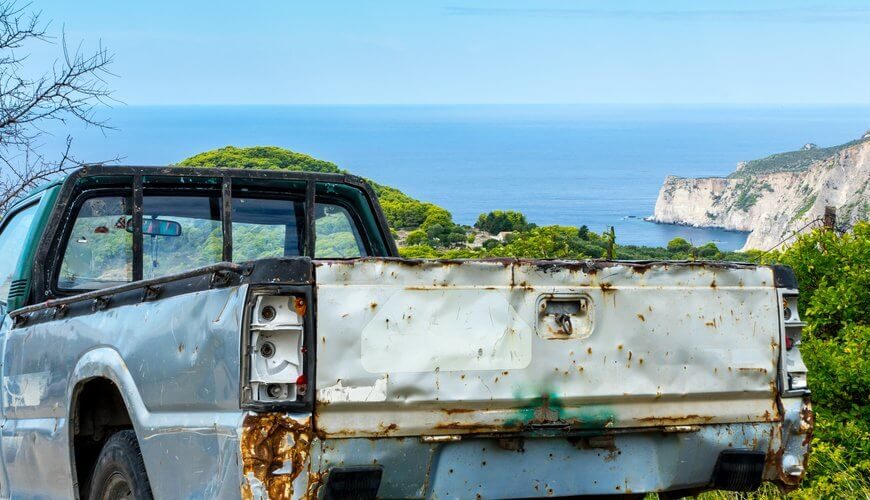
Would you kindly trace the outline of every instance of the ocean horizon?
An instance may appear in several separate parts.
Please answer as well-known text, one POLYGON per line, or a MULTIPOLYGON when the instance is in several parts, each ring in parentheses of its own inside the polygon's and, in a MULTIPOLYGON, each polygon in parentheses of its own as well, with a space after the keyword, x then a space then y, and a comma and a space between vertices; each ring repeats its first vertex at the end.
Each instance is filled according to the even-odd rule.
POLYGON ((739 162, 799 148, 809 142, 827 147, 857 138, 870 127, 870 106, 777 106, 531 105, 363 105, 282 106, 120 106, 98 112, 114 129, 103 131, 94 128, 51 126, 45 149, 49 158, 58 152, 67 133, 74 137, 73 154, 82 161, 99 162, 118 157, 123 164, 160 165, 175 163, 197 153, 225 146, 278 146, 333 162, 350 172, 400 189, 414 197, 446 207, 460 224, 473 224, 479 214, 495 210, 519 210, 536 224, 585 225, 598 233, 614 225, 618 244, 662 246, 677 235, 699 245, 712 241, 725 250, 740 249, 746 234, 716 229, 656 224, 642 220, 653 213, 656 197, 665 176, 728 176, 739 162))

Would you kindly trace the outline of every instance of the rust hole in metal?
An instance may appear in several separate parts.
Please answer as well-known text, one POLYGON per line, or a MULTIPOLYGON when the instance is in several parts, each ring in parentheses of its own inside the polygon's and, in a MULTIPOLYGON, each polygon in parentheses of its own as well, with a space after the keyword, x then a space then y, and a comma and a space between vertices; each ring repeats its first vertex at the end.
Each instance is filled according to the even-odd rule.
MULTIPOLYGON (((272 499, 293 497, 293 483, 303 471, 308 469, 309 456, 313 433, 309 417, 299 422, 281 413, 261 413, 245 416, 240 444, 245 478, 242 485, 242 497, 246 499, 255 498, 251 485, 251 478, 256 479, 272 499), (289 470, 288 472, 276 474, 279 469, 289 470)), ((309 498, 319 484, 319 474, 309 474, 307 491, 304 496, 309 498)))

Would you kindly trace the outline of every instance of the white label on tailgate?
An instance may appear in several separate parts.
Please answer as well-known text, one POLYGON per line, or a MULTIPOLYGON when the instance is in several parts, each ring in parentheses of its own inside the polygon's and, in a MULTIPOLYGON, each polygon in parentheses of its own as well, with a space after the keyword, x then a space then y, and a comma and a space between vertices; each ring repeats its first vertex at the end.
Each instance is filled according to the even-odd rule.
POLYGON ((527 367, 531 363, 532 328, 520 318, 507 299, 507 291, 500 289, 409 289, 394 293, 362 331, 362 362, 365 369, 371 373, 492 370, 519 369, 527 367))

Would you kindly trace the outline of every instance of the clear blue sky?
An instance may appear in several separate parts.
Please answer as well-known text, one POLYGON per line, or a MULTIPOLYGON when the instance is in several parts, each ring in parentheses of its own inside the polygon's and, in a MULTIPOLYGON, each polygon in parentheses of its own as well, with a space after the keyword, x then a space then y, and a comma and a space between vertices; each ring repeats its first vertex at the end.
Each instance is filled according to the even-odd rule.
POLYGON ((116 97, 128 104, 182 104, 575 103, 784 103, 799 104, 870 103, 870 3, 822 1, 597 1, 509 0, 471 2, 466 0, 373 2, 355 1, 251 1, 151 0, 147 2, 33 0, 57 31, 64 25, 69 40, 84 40, 86 48, 101 40, 115 55, 116 97))

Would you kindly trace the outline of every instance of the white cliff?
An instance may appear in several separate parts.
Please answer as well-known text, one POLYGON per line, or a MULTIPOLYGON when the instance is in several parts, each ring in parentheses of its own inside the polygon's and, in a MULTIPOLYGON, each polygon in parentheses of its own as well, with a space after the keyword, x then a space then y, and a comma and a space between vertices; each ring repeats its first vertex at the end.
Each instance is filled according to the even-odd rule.
POLYGON ((866 220, 870 214, 870 133, 860 140, 832 150, 831 155, 813 161, 800 171, 746 172, 746 163, 741 162, 736 173, 726 178, 690 178, 668 177, 661 188, 652 218, 655 222, 719 228, 751 232, 743 249, 768 249, 785 240, 785 244, 792 240, 796 232, 809 231, 804 226, 823 215, 825 206, 837 207, 838 224, 850 224, 859 219, 866 220))

